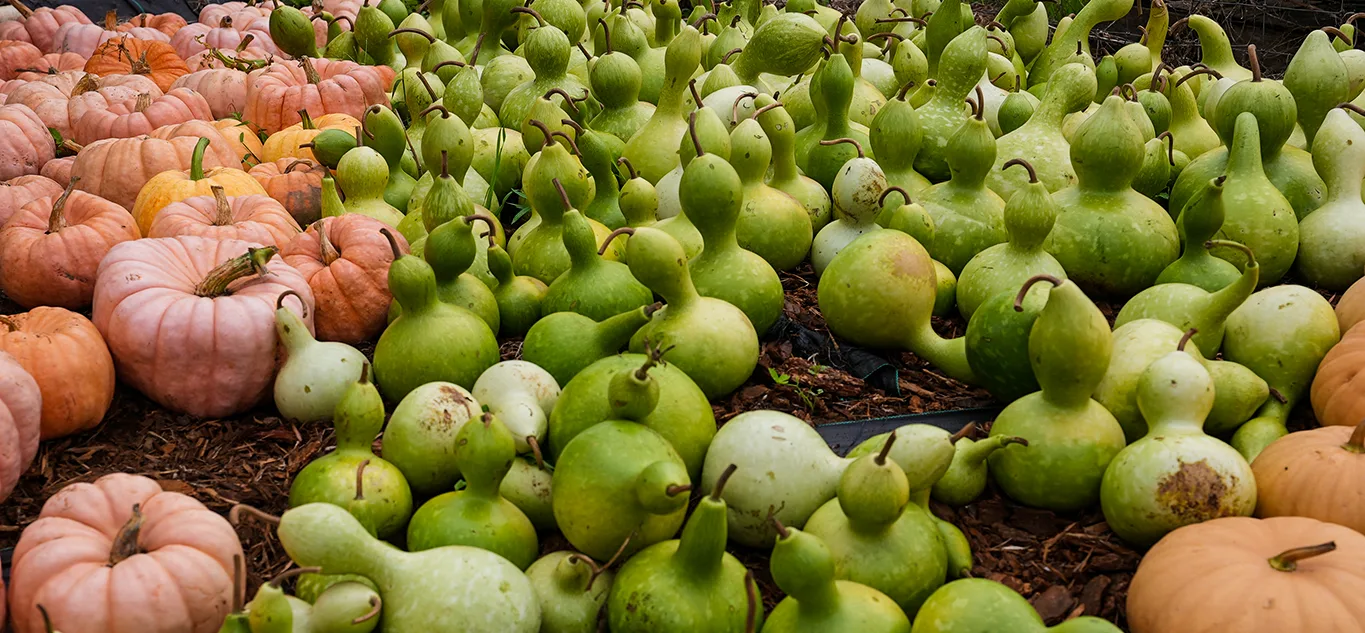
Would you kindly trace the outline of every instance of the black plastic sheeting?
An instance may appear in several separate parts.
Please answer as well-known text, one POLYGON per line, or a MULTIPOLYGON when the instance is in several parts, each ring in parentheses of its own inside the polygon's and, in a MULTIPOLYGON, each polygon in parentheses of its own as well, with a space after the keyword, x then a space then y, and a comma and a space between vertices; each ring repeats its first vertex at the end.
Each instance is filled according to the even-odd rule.
POLYGON ((202 7, 213 3, 202 0, 71 0, 65 1, 39 0, 24 0, 25 5, 34 9, 41 7, 55 7, 61 5, 70 5, 79 8, 94 22, 98 23, 109 10, 116 10, 121 21, 143 13, 177 13, 193 24, 197 21, 199 12, 202 7))

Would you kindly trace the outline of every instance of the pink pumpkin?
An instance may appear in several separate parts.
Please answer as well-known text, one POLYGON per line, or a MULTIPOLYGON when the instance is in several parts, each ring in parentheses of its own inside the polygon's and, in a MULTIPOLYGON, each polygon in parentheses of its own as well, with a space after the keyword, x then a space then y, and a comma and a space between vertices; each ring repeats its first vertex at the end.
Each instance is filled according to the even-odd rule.
POLYGON ((275 200, 265 195, 225 196, 222 187, 212 186, 213 196, 196 196, 168 205, 158 212, 150 227, 148 237, 157 238, 191 235, 218 240, 231 239, 282 247, 300 233, 300 227, 286 209, 275 200))
POLYGON ((211 4, 206 5, 199 14, 199 22, 208 25, 216 25, 220 23, 223 17, 230 17, 235 24, 240 24, 244 26, 257 17, 267 17, 276 5, 268 0, 264 2, 247 2, 235 1, 211 4))
POLYGON ((10 41, 0 40, 0 80, 10 80, 15 78, 21 70, 33 68, 41 64, 42 52, 35 46, 29 43, 20 41, 10 41))
MULTIPOLYGON (((282 248, 281 255, 305 277, 313 290, 317 310, 314 316, 318 339, 358 344, 383 332, 392 298, 388 285, 388 270, 394 258, 392 246, 382 232, 388 225, 378 220, 358 214, 346 214, 336 217, 322 218, 282 248)), ((400 234, 393 236, 401 252, 408 253, 408 244, 400 234)))
POLYGON ((348 61, 306 58, 299 61, 277 62, 260 71, 253 72, 248 84, 247 105, 243 118, 270 134, 300 122, 299 111, 306 109, 314 119, 332 113, 344 113, 360 119, 371 104, 388 104, 388 90, 396 73, 387 66, 364 66, 348 61))
POLYGON ((17 74, 15 78, 33 81, 39 81, 56 76, 66 76, 73 85, 84 75, 83 68, 87 60, 74 53, 68 52, 64 53, 52 53, 44 55, 31 70, 25 69, 17 74))
POLYGON ((69 157, 56 158, 46 163, 40 172, 41 176, 54 182, 63 188, 69 183, 72 176, 72 171, 76 158, 75 156, 67 156, 69 157))
POLYGON ((25 175, 38 174, 43 165, 55 157, 55 142, 46 125, 33 110, 24 105, 2 105, 0 109, 0 180, 7 180, 25 175))
MULTIPOLYGON (((226 16, 215 26, 196 23, 180 30, 171 38, 171 44, 182 58, 187 59, 200 52, 211 49, 228 50, 235 50, 248 34, 254 36, 250 45, 272 53, 277 52, 269 33, 267 22, 265 30, 254 28, 234 28, 233 19, 226 16)), ((269 18, 257 18, 265 20, 269 18)))
POLYGON ((290 289, 299 294, 284 301, 312 329, 313 300, 311 290, 300 273, 277 256, 277 249, 237 240, 212 240, 189 235, 172 238, 146 239, 116 245, 100 264, 95 290, 93 320, 106 339, 122 380, 167 408, 201 417, 220 417, 240 413, 260 403, 268 395, 281 358, 275 330, 276 300, 290 289))
MULTIPOLYGON (((0 502, 4 501, 15 488, 20 477, 31 463, 38 449, 41 414, 41 395, 38 385, 31 375, 8 353, 0 351, 0 502)), ((0 622, 3 622, 4 590, 0 584, 0 622)))
POLYGON ((116 101, 105 98, 98 93, 88 93, 75 98, 69 110, 74 138, 79 143, 84 144, 109 138, 127 138, 147 134, 159 127, 195 120, 213 120, 213 114, 206 100, 196 92, 187 88, 179 88, 157 98, 150 93, 142 93, 133 97, 116 101))
POLYGON ((195 71, 178 78, 172 86, 173 91, 177 88, 187 88, 197 93, 205 99, 214 118, 219 119, 229 118, 232 114, 241 112, 245 106, 248 75, 243 71, 225 68, 216 68, 195 71))
POLYGON ((106 13, 103 25, 71 23, 65 24, 58 28, 55 34, 51 52, 72 52, 87 58, 91 57, 99 46, 107 40, 127 35, 137 39, 152 41, 169 42, 171 37, 157 29, 145 27, 130 27, 121 29, 117 23, 117 13, 112 10, 106 13))
POLYGON ((0 183, 0 228, 4 225, 16 212, 31 201, 38 198, 60 196, 64 189, 64 185, 59 184, 52 179, 39 175, 26 175, 0 183))
POLYGON ((46 127, 55 129, 65 138, 72 138, 68 115, 69 94, 65 93, 59 88, 51 84, 37 81, 31 81, 17 88, 8 94, 5 104, 22 104, 32 109, 46 127))
POLYGON ((0 40, 31 43, 31 38, 28 33, 23 20, 17 20, 0 23, 0 40))
POLYGON ((244 556, 239 539, 228 521, 193 498, 180 493, 163 491, 154 479, 116 472, 89 483, 73 483, 49 498, 36 521, 25 529, 14 551, 10 592, 16 633, 43 633, 45 628, 39 605, 50 615, 54 628, 67 633, 126 631, 144 633, 216 633, 231 609, 234 592, 242 589, 234 577, 234 558, 244 556))
POLYGON ((26 15, 23 24, 28 37, 24 40, 32 43, 45 53, 63 52, 54 47, 55 33, 61 26, 69 23, 90 24, 90 20, 79 8, 69 5, 62 5, 55 8, 39 8, 26 15))
POLYGON ((240 167, 241 163, 233 145, 208 121, 191 121, 156 129, 150 135, 123 139, 108 139, 89 144, 79 152, 70 172, 71 176, 80 178, 78 188, 117 203, 131 210, 143 186, 162 171, 183 171, 190 168, 194 149, 200 138, 210 138, 211 142, 204 154, 203 165, 205 169, 220 167, 240 167))

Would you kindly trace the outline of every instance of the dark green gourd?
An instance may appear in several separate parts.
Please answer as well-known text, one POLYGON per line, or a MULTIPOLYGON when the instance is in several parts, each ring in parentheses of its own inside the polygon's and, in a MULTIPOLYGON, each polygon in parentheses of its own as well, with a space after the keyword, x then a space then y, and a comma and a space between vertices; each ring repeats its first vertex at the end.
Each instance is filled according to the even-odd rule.
POLYGON ((924 106, 916 108, 923 131, 923 143, 914 162, 914 168, 932 182, 943 182, 951 177, 948 159, 952 152, 948 149, 949 142, 970 116, 965 100, 985 72, 987 59, 986 31, 979 27, 972 27, 951 40, 944 49, 938 72, 933 76, 938 80, 932 97, 924 106))
POLYGON ((869 126, 869 138, 872 150, 884 172, 889 185, 898 186, 912 194, 917 194, 930 185, 929 180, 915 170, 914 163, 923 141, 923 133, 918 115, 906 100, 906 93, 913 86, 907 83, 881 108, 869 126))
POLYGON ((987 186, 1007 201, 1031 180, 1020 170, 1009 171, 1001 169, 1005 163, 1016 158, 1028 161, 1033 167, 1040 181, 1053 193, 1076 184, 1076 175, 1071 163, 1070 145, 1063 133, 1063 121, 1070 114, 1084 110, 1090 102, 1097 87, 1093 71, 1081 64, 1068 64, 1059 69, 1049 82, 1041 100, 1032 114, 1022 126, 998 139, 995 169, 987 176, 987 186))
POLYGON ((640 175, 653 184, 679 164, 679 158, 675 150, 688 129, 683 115, 683 105, 690 79, 700 64, 701 51, 701 34, 695 29, 688 26, 667 46, 665 81, 660 93, 656 110, 647 123, 628 140, 622 154, 629 159, 640 175))
POLYGON ((910 622, 905 613, 886 594, 861 584, 845 580, 836 580, 836 564, 830 548, 817 536, 779 525, 777 539, 770 562, 770 568, 774 581, 787 596, 779 603, 768 617, 763 630, 767 633, 844 633, 850 631, 865 633, 910 633, 910 622))
POLYGON ((571 259, 571 267, 550 284, 542 305, 542 315, 549 315, 558 312, 575 312, 596 321, 601 321, 622 313, 629 312, 653 303, 653 293, 634 278, 626 264, 607 260, 599 255, 592 227, 579 211, 572 209, 563 215, 563 241, 571 259))
POLYGON ((1260 269, 1253 251, 1238 243, 1222 241, 1212 243, 1216 246, 1240 250, 1245 262, 1238 280, 1214 292, 1186 283, 1167 283, 1154 286, 1138 294, 1126 303, 1115 320, 1115 327, 1139 319, 1150 318, 1165 321, 1183 330, 1196 330, 1193 341, 1206 358, 1214 358, 1221 348, 1226 319, 1250 297, 1257 287, 1260 277, 1260 269))
POLYGON ((368 108, 362 118, 363 132, 359 137, 361 144, 376 149, 384 159, 389 168, 388 182, 383 195, 384 201, 397 209, 406 209, 413 189, 416 183, 413 177, 403 170, 401 164, 404 154, 408 149, 408 137, 401 120, 394 111, 381 105, 375 105, 368 108))
POLYGON ((1110 95, 1096 113, 1078 129, 1071 145, 1071 159, 1078 178, 1077 184, 1053 195, 1060 212, 1045 247, 1063 266, 1080 287, 1098 295, 1120 297, 1130 296, 1151 285, 1164 268, 1177 259, 1179 252, 1178 235, 1170 216, 1158 204, 1131 188, 1131 183, 1143 160, 1144 152, 1141 132, 1128 114, 1123 98, 1110 95))
POLYGON ((640 66, 630 55, 612 49, 610 31, 606 21, 602 19, 599 23, 604 33, 605 51, 590 63, 590 79, 593 96, 602 104, 602 110, 588 122, 587 127, 593 130, 611 135, 619 141, 619 145, 614 153, 619 154, 625 145, 649 120, 655 111, 655 106, 650 102, 640 100, 642 73, 640 66))
MULTIPOLYGON (((772 146, 760 123, 750 117, 739 123, 730 134, 731 143, 730 162, 741 184, 740 199, 742 203, 734 229, 739 246, 758 255, 775 270, 792 269, 804 262, 810 250, 813 234, 811 217, 802 203, 790 195, 765 183, 764 177, 770 169, 772 146)), ((760 332, 767 329, 755 321, 760 332)), ((685 190, 680 187, 680 197, 685 197, 685 190)), ((684 211, 693 208, 684 203, 684 211)))
POLYGON ((598 322, 575 312, 561 312, 545 315, 530 328, 523 343, 522 358, 547 370, 559 384, 565 384, 584 368, 598 360, 617 353, 629 343, 631 337, 647 323, 660 304, 653 304, 643 308, 620 314, 598 322))
POLYGON ((946 159, 952 178, 930 187, 921 194, 919 202, 930 214, 936 226, 933 242, 927 246, 931 257, 947 266, 954 274, 959 274, 974 255, 990 247, 1008 240, 1004 218, 1005 202, 985 185, 985 181, 996 159, 996 142, 982 116, 984 106, 979 87, 976 99, 971 101, 974 116, 968 118, 953 135, 946 146, 946 159))
POLYGON ((1016 302, 1017 291, 997 293, 984 301, 974 310, 965 334, 966 360, 981 384, 996 399, 1006 404, 1039 390, 1039 384, 1034 372, 1029 352, 1029 341, 1031 330, 1046 301, 1050 288, 1043 284, 1034 284, 1022 302, 1016 302))
POLYGON ((1041 390, 1013 402, 1000 413, 992 427, 991 434, 1025 438, 1028 446, 1015 445, 996 451, 990 458, 990 473, 1008 496, 1027 505, 1060 511, 1076 511, 1096 504, 1105 467, 1125 444, 1124 431, 1112 415, 1090 396, 1106 372, 1112 350, 1112 335, 1105 317, 1075 284, 1042 274, 1029 280, 1016 297, 1015 304, 1022 311, 1022 301, 1032 286, 1040 281, 1053 284, 1046 303, 1032 327, 1028 345, 1030 361, 1041 390))
POLYGON ((802 204, 810 217, 813 231, 817 232, 831 220, 832 213, 830 196, 823 186, 811 178, 801 173, 796 162, 796 129, 790 116, 780 102, 767 95, 761 95, 754 100, 756 108, 753 118, 759 122, 772 147, 771 174, 767 181, 770 186, 794 197, 802 204))
POLYGON ((535 10, 517 6, 512 11, 517 14, 528 14, 535 18, 540 25, 529 33, 523 47, 524 56, 534 73, 534 78, 512 89, 503 100, 498 111, 498 119, 506 125, 520 126, 530 114, 531 106, 536 98, 554 89, 560 89, 575 98, 588 93, 588 87, 576 76, 567 72, 572 44, 563 31, 553 25, 546 23, 535 10))
POLYGON ((1190 284, 1210 292, 1214 292, 1234 282, 1241 274, 1233 264, 1212 255, 1208 243, 1220 231, 1225 220, 1225 206, 1223 200, 1224 176, 1209 181, 1205 189, 1193 198, 1180 213, 1176 224, 1184 247, 1181 257, 1166 268, 1157 279, 1157 284, 1172 283, 1190 284))
MULTIPOLYGON (((518 233, 526 232, 519 242, 515 234, 509 248, 516 273, 533 277, 549 284, 570 268, 571 260, 563 241, 562 214, 571 209, 581 209, 591 197, 592 184, 584 167, 561 143, 550 142, 538 153, 536 159, 526 167, 525 194, 541 220, 534 227, 518 229, 518 233)), ((545 135, 549 138, 550 132, 545 128, 545 135)))
POLYGON ((487 254, 489 271, 499 282, 493 291, 500 318, 500 335, 506 337, 525 336, 529 329, 541 318, 541 306, 548 289, 545 283, 532 277, 514 275, 511 260, 503 248, 491 239, 487 254))

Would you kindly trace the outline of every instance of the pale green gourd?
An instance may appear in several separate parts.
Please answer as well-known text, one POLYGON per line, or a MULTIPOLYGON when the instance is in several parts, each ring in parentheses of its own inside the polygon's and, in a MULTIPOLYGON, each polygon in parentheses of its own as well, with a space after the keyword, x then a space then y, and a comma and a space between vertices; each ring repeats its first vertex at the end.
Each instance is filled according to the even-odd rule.
POLYGON ((1027 439, 1001 435, 976 441, 967 436, 974 427, 973 423, 961 433, 954 443, 955 450, 952 461, 948 469, 932 488, 932 497, 935 501, 953 506, 964 506, 973 502, 985 491, 989 474, 987 459, 996 451, 1009 445, 1020 445, 1027 446, 1027 439))
POLYGON ((1236 242, 1210 242, 1209 244, 1242 251, 1246 261, 1238 280, 1214 292, 1207 291, 1197 286, 1181 283, 1158 284, 1140 293, 1127 302, 1116 317, 1115 327, 1137 319, 1152 318, 1168 322, 1183 330, 1195 329, 1194 342, 1202 354, 1209 358, 1215 357, 1221 348, 1226 318, 1252 295, 1260 279, 1260 268, 1252 251, 1236 242))
MULTIPOLYGON (((473 221, 480 220, 492 227, 492 219, 484 215, 471 215, 452 219, 437 226, 428 234, 421 250, 423 259, 429 264, 435 275, 437 286, 437 296, 442 302, 469 310, 485 322, 491 331, 496 332, 500 327, 500 320, 496 298, 486 284, 469 271, 476 258, 480 241, 474 237, 472 226, 473 221)), ((390 309, 391 320, 401 314, 402 306, 395 302, 390 309)))
POLYGON ((851 137, 862 148, 870 147, 866 127, 850 121, 849 114, 855 83, 851 66, 844 55, 836 53, 829 58, 814 75, 812 81, 812 99, 816 101, 819 118, 817 123, 798 132, 796 138, 796 161, 801 170, 827 189, 832 189, 834 179, 843 165, 854 157, 854 148, 826 142, 851 137))
MULTIPOLYGON (((1155 201, 1164 192, 1173 180, 1172 173, 1177 165, 1172 137, 1169 132, 1165 132, 1145 142, 1144 149, 1144 159, 1142 165, 1132 183, 1134 190, 1155 201)), ((1134 101, 1129 103, 1137 104, 1141 121, 1150 127, 1150 121, 1141 105, 1134 101)))
POLYGON ((284 580, 302 574, 316 572, 318 568, 296 567, 283 572, 261 586, 252 601, 246 605, 247 612, 245 617, 250 633, 371 633, 379 623, 383 605, 382 600, 374 589, 359 582, 343 581, 334 584, 321 593, 313 604, 285 594, 281 587, 284 580))
POLYGON ((912 194, 917 194, 930 185, 929 180, 914 170, 914 162, 923 141, 923 134, 918 115, 906 100, 906 93, 912 85, 907 83, 882 107, 869 125, 869 141, 889 185, 897 186, 912 194))
POLYGON ((426 498, 451 490, 460 478, 460 471, 452 459, 457 432, 469 420, 478 417, 481 412, 480 405, 467 390, 455 384, 446 382, 430 382, 413 390, 394 408, 389 422, 384 431, 381 455, 399 468, 418 498, 426 498))
POLYGON ((563 119, 561 123, 574 127, 576 134, 575 147, 582 163, 592 176, 594 185, 594 196, 582 211, 584 215, 610 229, 616 229, 627 225, 626 219, 620 207, 620 186, 613 168, 615 154, 619 153, 620 147, 613 148, 610 141, 615 141, 615 137, 583 128, 569 119, 563 119))
POLYGON ((582 554, 566 551, 557 551, 542 557, 526 570, 540 604, 542 616, 541 633, 597 633, 599 613, 606 603, 615 575, 605 565, 601 566, 582 554))
POLYGON ((810 16, 790 10, 758 25, 750 41, 734 60, 732 66, 744 85, 753 86, 765 92, 771 92, 770 87, 761 82, 760 75, 764 73, 786 77, 804 72, 812 67, 820 58, 825 38, 829 36, 829 30, 810 16))
POLYGON ((1217 72, 1222 76, 1231 78, 1238 81, 1252 77, 1252 72, 1236 62, 1227 34, 1217 22, 1207 17, 1195 14, 1183 19, 1172 25, 1172 29, 1178 28, 1179 24, 1185 23, 1198 34, 1201 50, 1200 64, 1217 72))
POLYGON ((515 234, 509 245, 515 273, 539 279, 548 285, 571 267, 571 259, 563 241, 563 214, 569 210, 581 208, 591 196, 591 184, 586 169, 561 143, 549 143, 537 156, 536 160, 528 165, 525 190, 532 207, 540 217, 540 222, 528 229, 529 223, 517 231, 525 236, 518 241, 515 234))
POLYGON ((946 146, 946 159, 952 178, 923 190, 919 202, 933 217, 936 229, 932 243, 926 245, 931 256, 945 265, 955 274, 959 274, 973 256, 990 247, 1008 240, 1004 217, 1005 202, 984 184, 996 157, 996 142, 982 116, 981 93, 978 87, 976 100, 970 100, 975 115, 968 118, 953 135, 946 146))
MULTIPOLYGON (((813 237, 812 219, 803 203, 787 193, 765 183, 764 178, 769 169, 773 152, 771 142, 758 121, 749 117, 738 123, 730 134, 731 144, 730 160, 741 186, 737 200, 741 205, 734 227, 735 237, 739 246, 758 255, 774 270, 788 270, 796 267, 807 259, 813 237)), ((685 173, 680 189, 680 198, 685 198, 687 177, 685 173)), ((755 320, 755 326, 760 332, 767 328, 755 320)), ((695 206, 684 205, 684 211, 695 206)), ((696 220, 696 213, 688 215, 696 220)))
POLYGON ((658 221, 657 215, 659 202, 657 192, 654 186, 644 179, 640 177, 626 158, 621 157, 617 159, 617 164, 625 167, 629 178, 621 187, 619 197, 622 212, 626 219, 628 225, 633 228, 652 225, 658 221))
POLYGON ((481 375, 471 390, 472 395, 481 403, 487 412, 493 414, 514 438, 516 454, 522 455, 540 452, 538 446, 546 440, 548 417, 560 394, 560 388, 556 380, 543 368, 524 360, 506 360, 494 365, 481 375))
POLYGON ((839 253, 861 235, 881 228, 877 222, 880 206, 889 191, 885 175, 877 162, 863 155, 861 146, 854 139, 840 139, 835 142, 844 142, 854 146, 858 153, 856 157, 844 163, 835 179, 832 190, 835 207, 840 211, 840 217, 826 225, 813 240, 811 251, 811 264, 817 275, 821 275, 839 253))
POLYGON ((772 147, 771 175, 767 177, 767 184, 796 198, 806 210, 810 218, 813 232, 817 232, 830 222, 832 214, 832 204, 829 194, 821 184, 801 173, 797 165, 795 150, 796 129, 793 121, 783 106, 769 95, 761 95, 753 101, 757 108, 752 117, 759 122, 772 147))
MULTIPOLYGON (((1038 85, 1049 81, 1055 72, 1074 60, 1079 49, 1084 60, 1089 60, 1089 43, 1091 31, 1101 23, 1122 19, 1132 8, 1134 0, 1100 0, 1087 3, 1064 30, 1059 26, 1047 48, 1033 62, 1029 72, 1029 85, 1038 85)), ((1087 66, 1094 65, 1092 60, 1087 66)))
POLYGON ((884 593, 854 582, 836 579, 835 559, 830 549, 819 537, 777 524, 779 534, 770 563, 772 575, 779 588, 787 595, 770 614, 763 628, 763 633, 844 633, 852 630, 867 633, 910 633, 910 622, 905 613, 884 593))
POLYGON ((699 32, 690 26, 683 28, 681 33, 667 45, 665 81, 660 93, 656 110, 647 123, 628 140, 622 153, 642 176, 653 185, 680 163, 676 150, 687 130, 687 124, 683 116, 683 103, 691 76, 699 67, 702 52, 699 32))
POLYGON ((1327 195, 1323 205, 1302 221, 1299 226, 1299 247, 1295 268, 1304 281, 1331 291, 1343 291, 1360 278, 1365 267, 1365 204, 1362 200, 1362 182, 1365 178, 1365 130, 1350 117, 1346 108, 1335 108, 1326 115, 1313 146, 1313 163, 1327 186, 1327 195))
POLYGON ((1330 112, 1340 104, 1350 100, 1350 82, 1349 71, 1346 64, 1334 48, 1328 34, 1320 29, 1309 33, 1286 69, 1283 83, 1285 88, 1292 94, 1297 108, 1297 121, 1302 130, 1308 147, 1314 147, 1316 134, 1330 112))
MULTIPOLYGON (((698 154, 696 148, 700 147, 705 152, 727 159, 730 155, 730 141, 729 128, 712 108, 704 106, 688 115, 688 125, 678 150, 680 163, 656 184, 656 194, 658 202, 657 214, 661 219, 653 227, 671 236, 683 246, 684 252, 689 259, 699 255, 704 246, 701 234, 682 210, 680 199, 680 186, 684 170, 698 154)), ((695 88, 695 82, 691 82, 688 87, 695 88)))
POLYGON ((1012 633, 1120 633, 1120 628, 1096 616, 1080 616, 1049 627, 1030 603, 1010 588, 998 582, 982 578, 969 578, 946 584, 928 598, 916 620, 912 633, 984 633, 996 631, 1008 631, 1012 633))
POLYGON ((513 274, 511 258, 502 247, 491 240, 487 253, 487 261, 490 272, 498 282, 493 291, 499 314, 499 334, 504 337, 525 336, 529 330, 541 317, 542 306, 548 287, 538 279, 513 274))
MULTIPOLYGON (((338 342, 319 342, 310 333, 307 324, 282 303, 290 295, 300 298, 294 291, 286 291, 277 299, 276 320, 276 331, 287 357, 275 377, 273 391, 275 404, 281 416, 286 419, 305 423, 330 421, 338 403, 352 383, 358 379, 367 361, 363 354, 351 346, 338 342)), ((323 243, 327 244, 326 231, 317 231, 323 243)))
POLYGON ((518 127, 529 117, 531 105, 536 98, 558 88, 576 99, 588 93, 588 87, 573 74, 567 72, 572 44, 564 32, 546 21, 533 9, 517 7, 512 10, 515 14, 531 15, 540 25, 530 32, 523 46, 524 56, 534 74, 534 78, 512 89, 503 100, 498 110, 498 119, 505 125, 514 125, 518 127))
POLYGON ((397 226, 404 216, 397 209, 385 201, 384 196, 390 173, 388 165, 380 153, 369 147, 357 147, 347 152, 338 164, 336 172, 336 184, 346 195, 344 206, 345 212, 361 214, 381 221, 393 227, 397 226))
POLYGON ((1157 279, 1157 284, 1172 283, 1192 284, 1209 292, 1214 292, 1234 282, 1242 274, 1230 262, 1213 256, 1208 245, 1221 228, 1225 220, 1225 206, 1223 200, 1224 176, 1210 181, 1204 191, 1194 197, 1178 215, 1177 226, 1184 248, 1181 257, 1166 268, 1157 279))
POLYGON ((651 102, 641 100, 642 71, 638 63, 629 55, 612 49, 609 29, 604 19, 598 22, 604 32, 605 51, 590 64, 590 75, 592 94, 602 104, 602 110, 587 123, 588 128, 614 136, 622 144, 617 152, 624 148, 624 144, 648 122, 656 108, 651 102))
POLYGON ((952 153, 948 147, 950 140, 970 117, 970 111, 964 102, 986 70, 986 34, 984 29, 973 27, 954 38, 943 51, 942 67, 935 76, 938 82, 928 103, 916 108, 923 131, 923 143, 914 162, 915 170, 933 182, 943 182, 952 175, 947 160, 952 153))
MULTIPOLYGON (((362 117, 362 132, 357 134, 357 141, 362 145, 374 148, 384 159, 388 167, 388 179, 383 196, 385 202, 397 209, 405 209, 416 181, 401 166, 404 154, 408 149, 407 143, 410 137, 404 127, 402 121, 392 109, 376 104, 367 109, 362 117)), ((414 76, 421 76, 420 71, 414 71, 414 76)), ((347 185, 342 184, 344 191, 347 185)), ((348 191, 347 196, 353 195, 348 191)))

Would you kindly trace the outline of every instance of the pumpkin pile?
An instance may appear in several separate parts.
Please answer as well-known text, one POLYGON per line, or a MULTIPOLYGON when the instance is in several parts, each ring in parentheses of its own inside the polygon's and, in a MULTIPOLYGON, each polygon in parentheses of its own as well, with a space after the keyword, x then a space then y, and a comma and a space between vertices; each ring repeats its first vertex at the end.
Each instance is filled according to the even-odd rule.
MULTIPOLYGON (((1063 514, 1099 509, 1116 537, 1147 553, 1126 595, 1133 632, 1365 631, 1365 611, 1355 605, 1365 547, 1365 394, 1365 60, 1353 19, 1310 33, 1277 80, 1251 45, 1240 59, 1218 23, 1197 14, 1179 20, 1199 36, 1203 59, 1183 65, 1162 50, 1173 24, 1163 0, 1152 0, 1142 40, 1101 55, 1091 30, 1132 12, 1135 0, 1095 0, 1054 26, 1043 1, 1010 0, 991 17, 958 0, 865 0, 851 16, 814 2, 428 0, 415 10, 399 0, 253 0, 206 5, 193 24, 174 14, 90 18, 71 6, 31 10, 12 0, 21 17, 0 25, 0 292, 28 311, 0 317, 0 502, 15 489, 46 441, 99 427, 121 382, 174 414, 217 419, 262 408, 296 424, 332 424, 337 446, 297 471, 281 517, 239 505, 228 519, 142 475, 111 473, 61 489, 20 536, 0 613, 17 631, 324 632, 686 632, 1040 633, 1048 628, 1022 595, 984 576, 961 529, 933 514, 929 504, 970 505, 992 484, 1016 503, 1063 514), (914 353, 950 379, 982 387, 1005 406, 981 440, 914 423, 836 454, 806 421, 780 410, 749 411, 719 424, 711 405, 755 379, 762 339, 777 329, 787 303, 780 274, 810 262, 826 329, 845 346, 914 353), (238 520, 267 520, 296 567, 268 581, 249 600, 238 520), (769 612, 730 544, 763 550, 783 599, 769 612), (1323 428, 1288 433, 1292 412, 1307 399, 1323 428), (965 336, 943 338, 931 318, 962 318, 965 336), (573 549, 541 556, 543 538, 556 532, 573 549), (520 339, 519 359, 501 360, 500 342, 520 339), (1119 308, 1111 321, 1093 299, 1119 308)), ((1076 614, 1053 631, 1117 632, 1094 614, 1076 614)))

